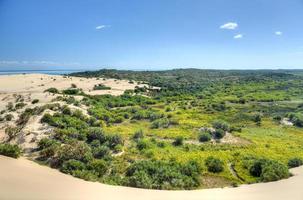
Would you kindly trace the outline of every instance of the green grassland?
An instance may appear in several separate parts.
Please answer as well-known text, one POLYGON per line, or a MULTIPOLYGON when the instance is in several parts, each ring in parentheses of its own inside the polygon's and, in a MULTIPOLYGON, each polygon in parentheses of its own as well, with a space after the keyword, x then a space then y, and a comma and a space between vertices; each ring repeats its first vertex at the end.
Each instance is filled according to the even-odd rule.
POLYGON ((53 115, 46 114, 41 120, 55 128, 51 138, 42 140, 39 145, 40 159, 52 166, 80 178, 112 184, 155 189, 190 189, 229 186, 235 186, 239 184, 278 180, 290 176, 286 171, 289 160, 294 158, 303 159, 303 120, 302 116, 303 102, 303 81, 300 71, 222 71, 189 69, 152 72, 141 72, 105 70, 72 74, 76 76, 111 78, 132 80, 144 82, 162 89, 144 88, 137 88, 133 91, 126 91, 124 95, 116 97, 108 95, 90 96, 83 94, 83 100, 79 101, 69 99, 68 103, 76 105, 84 105, 88 107, 88 117, 80 112, 71 110, 67 107, 62 108, 53 115), (219 129, 213 123, 219 120, 221 127, 225 124, 227 128, 222 133, 231 135, 219 138, 213 137, 214 132, 206 131, 213 138, 209 141, 200 142, 199 138, 204 128, 211 128, 220 133, 219 129), (293 126, 280 124, 284 118, 292 122, 293 126))

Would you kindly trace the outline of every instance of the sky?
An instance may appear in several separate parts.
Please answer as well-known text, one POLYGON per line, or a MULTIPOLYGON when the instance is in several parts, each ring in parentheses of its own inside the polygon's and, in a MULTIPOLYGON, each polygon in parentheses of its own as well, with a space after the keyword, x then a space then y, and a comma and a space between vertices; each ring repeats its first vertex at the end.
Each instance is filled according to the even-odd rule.
POLYGON ((110 68, 140 70, 153 70, 177 68, 229 69, 284 69, 299 68, 303 69, 303 0, 138 0, 0 0, 0 70, 41 69, 89 69, 110 68))

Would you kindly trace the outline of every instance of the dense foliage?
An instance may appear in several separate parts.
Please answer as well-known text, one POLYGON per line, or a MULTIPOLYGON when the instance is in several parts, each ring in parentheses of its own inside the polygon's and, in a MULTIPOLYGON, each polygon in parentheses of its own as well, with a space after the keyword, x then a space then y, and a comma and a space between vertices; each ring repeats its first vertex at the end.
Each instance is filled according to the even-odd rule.
MULTIPOLYGON (((40 121, 54 128, 50 138, 42 139, 39 144, 40 159, 65 173, 88 180, 100 181, 105 183, 156 189, 190 189, 202 187, 218 187, 243 183, 275 181, 289 176, 287 165, 293 167, 301 165, 303 137, 302 127, 303 117, 303 80, 301 71, 271 70, 249 71, 223 71, 217 70, 179 69, 175 70, 150 72, 105 70, 72 74, 76 76, 104 78, 126 79, 133 83, 145 83, 149 86, 138 86, 133 90, 127 90, 122 96, 101 95, 89 96, 75 87, 62 91, 49 91, 66 94, 55 99, 74 106, 61 106, 50 114, 46 112, 40 121), (83 96, 81 100, 70 95, 83 96), (83 113, 80 109, 86 108, 87 113, 83 113)), ((27 110, 19 124, 23 123, 37 110, 27 110)), ((109 89, 97 84, 95 89, 109 89)))

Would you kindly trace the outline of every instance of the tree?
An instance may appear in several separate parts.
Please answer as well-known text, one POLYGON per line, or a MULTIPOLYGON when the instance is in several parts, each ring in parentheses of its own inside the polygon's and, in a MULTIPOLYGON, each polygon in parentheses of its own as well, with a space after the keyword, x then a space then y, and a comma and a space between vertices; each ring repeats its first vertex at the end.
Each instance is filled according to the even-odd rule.
POLYGON ((223 171, 224 170, 223 163, 220 159, 212 157, 211 155, 210 157, 209 157, 205 160, 205 164, 209 172, 218 173, 223 171))

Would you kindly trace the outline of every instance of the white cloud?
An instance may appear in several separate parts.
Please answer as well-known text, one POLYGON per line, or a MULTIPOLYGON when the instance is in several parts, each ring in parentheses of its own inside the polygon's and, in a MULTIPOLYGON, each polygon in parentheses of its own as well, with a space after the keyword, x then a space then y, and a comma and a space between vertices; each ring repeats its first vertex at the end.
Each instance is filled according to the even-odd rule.
POLYGON ((280 35, 284 34, 280 31, 276 31, 275 34, 276 35, 280 36, 280 35))
POLYGON ((109 25, 98 25, 100 26, 96 26, 95 29, 98 30, 99 30, 110 27, 109 25))
POLYGON ((220 29, 222 29, 235 30, 238 26, 238 24, 234 22, 229 22, 227 23, 226 23, 220 26, 220 29))
POLYGON ((234 36, 234 39, 239 39, 243 38, 243 35, 242 34, 238 34, 234 36))

